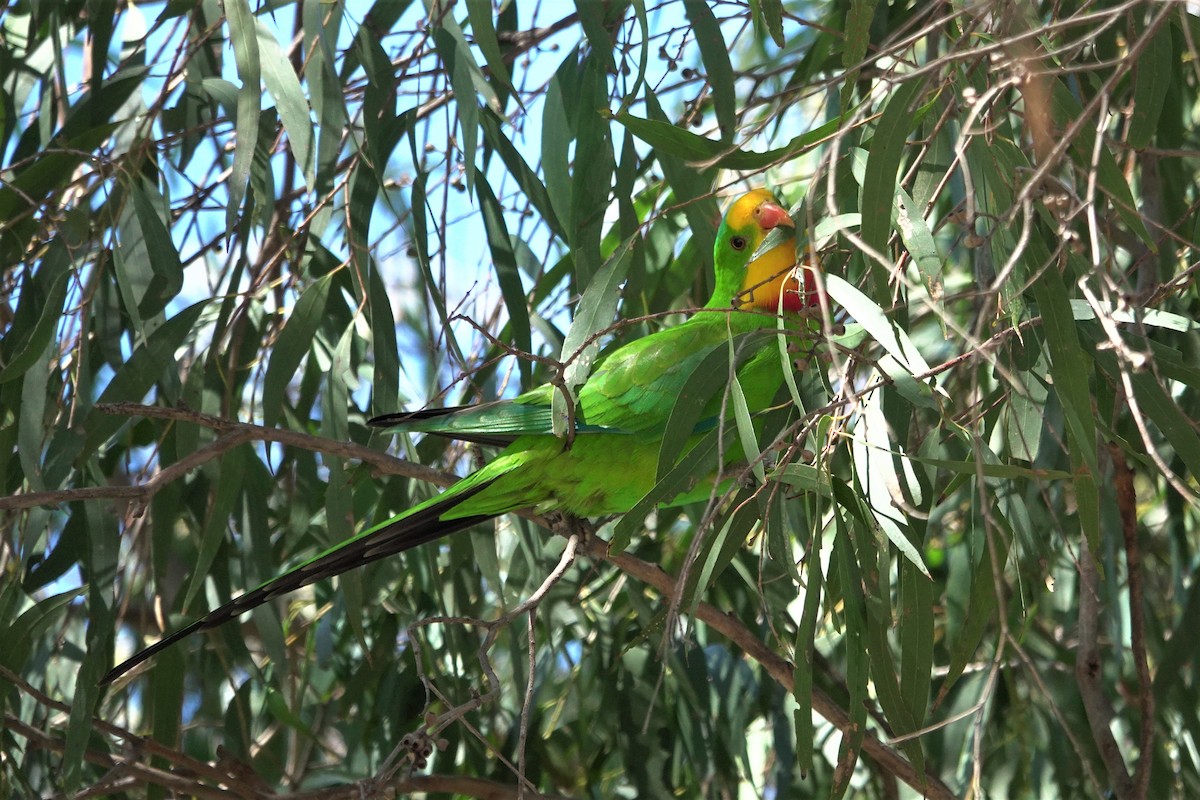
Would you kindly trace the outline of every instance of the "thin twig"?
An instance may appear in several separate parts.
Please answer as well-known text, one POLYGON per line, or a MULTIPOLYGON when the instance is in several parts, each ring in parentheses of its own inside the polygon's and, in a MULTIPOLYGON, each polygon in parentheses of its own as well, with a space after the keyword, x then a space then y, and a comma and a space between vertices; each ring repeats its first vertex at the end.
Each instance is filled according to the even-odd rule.
POLYGON ((1117 797, 1121 800, 1132 800, 1134 787, 1124 760, 1111 729, 1113 710, 1103 688, 1103 667, 1098 640, 1100 610, 1099 581, 1094 559, 1085 536, 1081 536, 1078 564, 1079 574, 1079 614, 1078 629, 1079 643, 1075 671, 1081 697, 1094 741, 1099 751, 1117 797))
POLYGON ((403 476, 447 487, 459 478, 451 474, 392 456, 380 450, 353 443, 326 438, 300 432, 235 421, 183 408, 152 406, 129 402, 96 405, 96 409, 104 413, 192 423, 219 432, 217 439, 163 469, 145 483, 129 486, 80 487, 0 497, 0 511, 15 510, 82 500, 127 499, 145 503, 167 484, 178 479, 191 470, 218 457, 238 445, 252 441, 272 442, 310 451, 359 461, 369 464, 382 474, 403 476))
POLYGON ((1139 685, 1138 698, 1140 719, 1139 756, 1134 779, 1134 797, 1139 800, 1147 797, 1151 769, 1154 760, 1151 756, 1155 729, 1155 700, 1146 647, 1144 586, 1138 537, 1136 508, 1137 500, 1133 473, 1120 446, 1114 442, 1108 444, 1114 470, 1116 500, 1120 515, 1126 553, 1131 648, 1139 685))

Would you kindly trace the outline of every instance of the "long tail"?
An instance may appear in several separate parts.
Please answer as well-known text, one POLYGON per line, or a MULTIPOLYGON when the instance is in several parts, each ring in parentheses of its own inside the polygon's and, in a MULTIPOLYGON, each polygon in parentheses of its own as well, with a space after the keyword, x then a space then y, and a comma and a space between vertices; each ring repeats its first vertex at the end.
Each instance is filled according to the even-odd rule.
POLYGON ((441 516, 487 486, 489 482, 482 482, 461 491, 448 491, 431 502, 378 525, 322 553, 291 571, 273 579, 210 612, 205 616, 144 649, 112 669, 101 678, 100 685, 105 685, 169 647, 196 632, 213 629, 270 600, 322 579, 334 577, 355 568, 441 538, 492 518, 496 515, 477 515, 442 521, 441 516))

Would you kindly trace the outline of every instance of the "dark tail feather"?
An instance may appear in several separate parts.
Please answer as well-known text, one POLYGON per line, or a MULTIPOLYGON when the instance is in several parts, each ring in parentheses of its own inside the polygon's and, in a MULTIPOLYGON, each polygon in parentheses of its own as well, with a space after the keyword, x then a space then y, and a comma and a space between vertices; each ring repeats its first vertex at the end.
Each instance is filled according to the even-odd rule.
POLYGON ((455 406, 449 407, 424 409, 410 412, 399 412, 386 414, 374 417, 368 420, 367 424, 374 427, 393 427, 453 415, 462 411, 479 407, 477 406, 455 406))
POLYGON ((426 409, 416 411, 386 414, 369 419, 367 424, 374 427, 387 428, 410 429, 415 432, 421 432, 457 441, 464 441, 487 446, 504 447, 513 442, 517 437, 517 433, 492 433, 476 430, 457 430, 450 426, 445 429, 427 428, 421 424, 428 421, 446 418, 453 420, 455 415, 464 411, 476 411, 498 403, 494 402, 474 405, 426 409))
POLYGON ((223 605, 196 621, 142 650, 106 673, 99 683, 104 686, 169 647, 196 632, 213 629, 270 600, 320 580, 337 576, 350 570, 444 537, 495 517, 495 515, 477 515, 443 522, 438 517, 489 485, 484 483, 429 506, 373 531, 367 532, 223 605))

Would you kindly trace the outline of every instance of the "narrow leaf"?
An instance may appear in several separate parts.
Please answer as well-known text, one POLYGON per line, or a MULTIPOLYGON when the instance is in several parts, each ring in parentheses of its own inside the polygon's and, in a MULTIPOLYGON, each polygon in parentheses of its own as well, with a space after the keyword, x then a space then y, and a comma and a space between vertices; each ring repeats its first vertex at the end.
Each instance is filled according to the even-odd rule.
MULTIPOLYGON (((860 234, 864 242, 877 253, 886 255, 897 188, 897 176, 908 135, 917 127, 917 116, 911 107, 924 89, 924 80, 909 80, 900 85, 887 102, 872 138, 862 184, 861 210, 863 215, 860 234)), ((881 268, 870 269, 873 286, 878 290, 886 286, 887 276, 881 268)))
POLYGON ((786 43, 783 27, 783 11, 782 0, 757 0, 759 15, 762 23, 777 47, 784 47, 786 43))
POLYGON ((761 153, 745 151, 698 135, 667 122, 640 118, 627 113, 618 113, 614 118, 638 137, 657 149, 688 161, 714 162, 717 167, 738 170, 756 170, 769 165, 786 161, 803 150, 832 135, 839 129, 841 120, 835 119, 795 137, 782 147, 761 153))
POLYGON ((713 94, 713 100, 722 141, 731 141, 735 130, 736 114, 735 80, 729 57, 729 49, 722 34, 718 21, 705 0, 685 0, 684 9, 688 19, 691 24, 713 94))
POLYGON ((226 210, 226 235, 232 235, 248 188, 253 160, 256 152, 259 132, 259 114, 261 107, 261 91, 260 87, 261 69, 256 23, 247 0, 225 0, 225 11, 230 30, 230 40, 234 51, 237 74, 242 84, 238 91, 237 110, 235 121, 237 145, 234 151, 234 161, 228 184, 228 196, 226 210))
POLYGON ((444 26, 434 31, 434 39, 439 54, 446 65, 454 93, 460 131, 459 144, 465 166, 468 191, 474 191, 476 159, 479 131, 479 108, 476 96, 472 69, 478 70, 468 47, 459 45, 461 30, 456 38, 448 28, 444 26))
MULTIPOLYGON (((729 377, 730 400, 744 456, 749 463, 760 485, 766 482, 765 471, 761 459, 761 455, 745 395, 737 376, 734 372, 729 377)), ((735 362, 733 340, 731 337, 728 342, 730 364, 735 362)))
POLYGON ((1126 140, 1129 146, 1135 149, 1141 149, 1149 146, 1157 130, 1174 74, 1175 60, 1171 25, 1165 24, 1160 26, 1137 60, 1134 66, 1133 99, 1134 105, 1126 140))
MULTIPOLYGON (((563 376, 564 388, 573 401, 576 389, 586 381, 599 349, 599 342, 595 334, 612 323, 630 260, 629 255, 634 239, 627 239, 609 258, 594 277, 581 298, 573 321, 564 340, 559 361, 566 365, 563 376)), ((554 434, 561 437, 567 435, 569 421, 567 399, 561 391, 555 391, 552 400, 552 422, 554 434)))
POLYGON ((278 43, 271 28, 259 21, 256 26, 258 47, 261 55, 262 77, 268 93, 274 98, 279 117, 286 133, 292 153, 309 189, 314 188, 314 127, 311 121, 309 104, 290 60, 286 57, 278 43))
MULTIPOLYGON (((514 346, 524 353, 533 353, 529 315, 527 302, 510 236, 503 215, 503 210, 482 173, 477 173, 476 195, 479 201, 489 247, 498 283, 509 316, 514 346)), ((524 386, 531 382, 532 364, 526 359, 518 359, 524 386)))
POLYGON ((494 80, 509 93, 515 95, 508 69, 502 54, 492 16, 492 0, 466 0, 468 16, 475 43, 482 54, 494 80))
POLYGON ((326 305, 333 276, 329 274, 314 283, 303 292, 293 308, 272 350, 264 380, 262 400, 263 424, 268 427, 274 427, 282 415, 286 390, 296 375, 301 361, 312 347, 316 332, 324 321, 326 305))
POLYGON ((674 468, 679 457, 692 437, 706 405, 728 382, 730 352, 725 345, 716 345, 707 353, 683 383, 665 426, 658 459, 657 481, 662 481, 668 472, 674 468))
POLYGON ((826 288, 830 298, 840 305, 907 371, 914 376, 930 372, 929 366, 905 331, 893 325, 881 308, 866 295, 837 275, 826 275, 825 280, 826 288))

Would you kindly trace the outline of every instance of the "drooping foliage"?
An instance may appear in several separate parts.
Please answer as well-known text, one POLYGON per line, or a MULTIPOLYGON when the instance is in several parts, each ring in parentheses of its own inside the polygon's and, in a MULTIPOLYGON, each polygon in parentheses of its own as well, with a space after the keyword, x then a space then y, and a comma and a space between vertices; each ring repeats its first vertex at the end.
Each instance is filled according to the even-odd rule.
MULTIPOLYGON (((3 796, 260 796, 253 793, 425 791, 437 796, 793 796, 1189 797, 1200 793, 1195 635, 1200 622, 1198 319, 1200 20, 1186 3, 640 2, 175 2, 12 3, 0 18, 0 572, 3 796), (758 184, 774 187, 794 208, 798 259, 821 267, 827 303, 778 334, 789 377, 769 415, 740 415, 727 352, 715 353, 681 391, 678 421, 692 419, 704 398, 722 391, 736 422, 698 445, 757 453, 705 500, 655 511, 656 501, 697 478, 699 459, 668 460, 659 489, 626 516, 572 527, 517 515, 299 592, 156 658, 145 672, 103 690, 96 683, 115 660, 353 533, 424 498, 493 451, 429 436, 383 438, 364 423, 378 413, 499 398, 550 380, 576 387, 606 349, 677 321, 709 295, 714 234, 724 199, 758 184)), ((677 456, 692 428, 677 421, 661 451, 677 456)))

